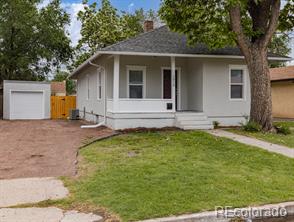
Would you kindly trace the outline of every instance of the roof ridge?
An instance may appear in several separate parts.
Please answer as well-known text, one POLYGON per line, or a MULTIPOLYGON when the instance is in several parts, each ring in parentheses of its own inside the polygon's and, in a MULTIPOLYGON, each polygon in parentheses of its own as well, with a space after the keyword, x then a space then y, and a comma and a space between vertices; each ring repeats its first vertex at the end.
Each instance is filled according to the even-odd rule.
MULTIPOLYGON (((113 44, 100 49, 101 50, 106 49, 106 48, 115 46, 119 44, 127 42, 137 38, 151 33, 159 30, 160 29, 167 27, 167 25, 162 25, 164 26, 161 26, 150 31, 141 33, 137 35, 126 39, 115 43, 113 44)), ((98 49, 97 51, 99 51, 98 49)))

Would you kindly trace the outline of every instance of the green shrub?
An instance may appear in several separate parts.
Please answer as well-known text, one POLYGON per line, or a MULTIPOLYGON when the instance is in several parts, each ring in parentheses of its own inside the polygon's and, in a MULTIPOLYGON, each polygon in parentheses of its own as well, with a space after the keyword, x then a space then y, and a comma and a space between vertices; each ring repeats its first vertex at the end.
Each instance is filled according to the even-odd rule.
POLYGON ((217 121, 213 121, 214 130, 215 128, 216 130, 219 126, 221 124, 217 121))
POLYGON ((285 125, 277 124, 274 125, 274 126, 276 129, 278 134, 288 135, 291 134, 291 131, 289 127, 285 125))
POLYGON ((244 124, 242 124, 242 130, 249 132, 260 132, 262 129, 261 125, 253 121, 249 121, 244 124))

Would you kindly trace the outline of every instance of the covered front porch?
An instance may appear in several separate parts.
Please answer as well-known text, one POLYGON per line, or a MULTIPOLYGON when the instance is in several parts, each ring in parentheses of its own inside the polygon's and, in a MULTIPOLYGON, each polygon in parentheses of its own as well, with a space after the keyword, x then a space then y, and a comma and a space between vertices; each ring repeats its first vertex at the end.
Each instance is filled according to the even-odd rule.
POLYGON ((173 56, 167 57, 143 56, 114 55, 111 72, 107 74, 108 81, 107 112, 112 114, 121 113, 174 113, 188 110, 196 112, 203 112, 202 101, 202 63, 194 58, 177 58, 173 56))

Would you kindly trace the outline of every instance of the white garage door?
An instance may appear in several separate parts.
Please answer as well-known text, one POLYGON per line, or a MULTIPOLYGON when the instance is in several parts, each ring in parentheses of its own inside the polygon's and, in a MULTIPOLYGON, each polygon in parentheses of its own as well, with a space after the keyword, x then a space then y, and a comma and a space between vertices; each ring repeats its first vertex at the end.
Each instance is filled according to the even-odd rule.
POLYGON ((10 119, 44 119, 44 101, 43 92, 17 91, 13 91, 11 92, 10 113, 10 119))

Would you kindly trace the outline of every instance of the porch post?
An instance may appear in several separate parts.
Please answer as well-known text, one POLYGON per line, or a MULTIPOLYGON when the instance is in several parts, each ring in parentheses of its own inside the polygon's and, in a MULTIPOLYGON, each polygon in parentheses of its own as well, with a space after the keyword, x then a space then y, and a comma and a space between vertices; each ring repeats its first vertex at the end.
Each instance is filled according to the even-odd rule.
POLYGON ((172 85, 172 96, 173 110, 175 113, 176 109, 176 81, 175 83, 176 79, 176 70, 175 57, 171 57, 171 69, 172 85))
POLYGON ((119 107, 119 79, 120 61, 120 57, 119 55, 115 55, 114 57, 114 61, 113 78, 113 111, 114 113, 118 111, 119 107))

